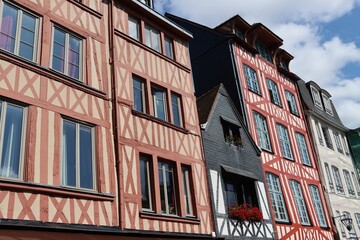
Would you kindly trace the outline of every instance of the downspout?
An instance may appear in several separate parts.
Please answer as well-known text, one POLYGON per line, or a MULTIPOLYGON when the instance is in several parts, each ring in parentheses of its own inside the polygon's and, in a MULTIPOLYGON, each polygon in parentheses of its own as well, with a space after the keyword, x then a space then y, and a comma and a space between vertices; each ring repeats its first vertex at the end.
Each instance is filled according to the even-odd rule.
POLYGON ((243 93, 243 89, 241 85, 241 80, 239 74, 240 73, 238 67, 234 54, 233 47, 234 42, 233 39, 229 39, 228 44, 230 52, 231 59, 233 67, 233 71, 235 79, 236 86, 238 98, 239 98, 240 106, 240 111, 242 118, 243 116, 243 121, 248 129, 249 131, 249 125, 247 113, 245 110, 245 103, 243 98, 244 94, 243 93))
POLYGON ((119 118, 116 94, 116 87, 115 68, 114 57, 115 59, 114 50, 114 37, 113 14, 113 0, 109 0, 108 9, 109 19, 108 17, 109 33, 109 48, 110 54, 109 52, 110 58, 109 60, 110 64, 110 74, 111 82, 110 86, 111 90, 112 115, 112 119, 113 135, 114 144, 116 176, 117 187, 118 195, 117 193, 118 203, 118 214, 119 226, 121 230, 123 227, 122 210, 122 188, 120 179, 121 179, 122 174, 121 174, 119 140, 118 142, 119 136, 118 128, 119 118))

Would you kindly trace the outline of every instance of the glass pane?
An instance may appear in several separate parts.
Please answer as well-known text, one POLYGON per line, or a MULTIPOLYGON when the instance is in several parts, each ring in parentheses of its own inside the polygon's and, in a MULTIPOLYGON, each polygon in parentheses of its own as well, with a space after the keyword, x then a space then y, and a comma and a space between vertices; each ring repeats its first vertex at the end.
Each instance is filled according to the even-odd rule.
POLYGON ((23 12, 22 21, 22 27, 27 29, 33 32, 35 31, 36 23, 36 17, 33 16, 25 12, 23 12))
POLYGON ((176 214, 176 198, 175 193, 174 178, 173 167, 168 164, 166 164, 166 173, 165 171, 166 177, 166 184, 167 190, 166 188, 167 193, 168 201, 169 214, 176 214))
POLYGON ((53 56, 52 68, 60 72, 64 72, 64 60, 55 56, 53 56))
POLYGON ((55 42, 63 46, 65 46, 65 32, 64 32, 57 28, 54 28, 54 42, 55 42))
POLYGON ((163 120, 166 120, 165 100, 165 92, 157 89, 155 89, 153 90, 154 100, 154 106, 155 116, 163 120))
POLYGON ((34 43, 34 38, 35 34, 34 33, 35 29, 29 29, 22 27, 21 32, 21 38, 20 38, 22 42, 24 42, 30 45, 33 45, 34 43))
POLYGON ((4 133, 3 140, 3 147, 1 163, 0 170, 0 175, 4 177, 15 178, 19 178, 20 150, 21 150, 22 130, 23 108, 12 105, 8 105, 6 109, 6 113, 4 133))
POLYGON ((137 40, 140 40, 139 35, 139 22, 137 20, 130 17, 129 18, 129 36, 137 40))
POLYGON ((163 165, 160 161, 159 163, 158 169, 159 177, 160 194, 161 201, 161 205, 162 213, 166 213, 166 206, 165 191, 163 171, 162 168, 163 165))
POLYGON ((142 82, 138 80, 134 80, 133 82, 133 86, 134 102, 134 108, 135 110, 140 112, 144 112, 143 99, 143 82, 142 82))
POLYGON ((33 60, 33 47, 30 45, 28 45, 24 43, 20 42, 19 54, 20 56, 29 60, 33 60))
POLYGON ((171 99, 172 101, 172 106, 173 120, 175 125, 180 126, 181 126, 180 111, 179 101, 180 99, 176 95, 172 95, 171 99))
POLYGON ((76 126, 74 123, 67 121, 63 121, 63 134, 62 157, 62 184, 69 186, 77 187, 76 186, 76 126))
POLYGON ((93 156, 92 135, 92 130, 90 127, 84 126, 80 126, 80 144, 79 142, 80 148, 80 187, 83 188, 93 189, 94 188, 93 183, 93 156))
POLYGON ((149 168, 148 170, 149 164, 149 160, 145 158, 147 157, 141 156, 140 157, 140 170, 141 184, 142 202, 142 208, 149 209, 151 209, 150 199, 150 195, 149 188, 150 182, 148 181, 149 177, 148 174, 149 168))
POLYGON ((11 52, 14 52, 15 40, 17 23, 18 15, 18 10, 10 5, 6 3, 3 3, 3 12, 1 22, 2 22, 1 26, 0 41, 0 48, 4 49, 11 52))

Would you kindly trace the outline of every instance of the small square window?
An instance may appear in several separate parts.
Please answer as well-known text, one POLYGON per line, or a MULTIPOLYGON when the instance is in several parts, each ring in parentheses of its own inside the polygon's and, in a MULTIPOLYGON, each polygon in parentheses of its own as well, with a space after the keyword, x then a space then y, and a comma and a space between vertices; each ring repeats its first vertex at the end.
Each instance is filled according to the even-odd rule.
POLYGON ((81 80, 82 66, 82 48, 83 40, 76 36, 58 27, 54 27, 53 30, 52 55, 52 69, 53 69, 66 75, 77 80, 81 80))
POLYGON ((0 39, 0 48, 17 55, 23 58, 27 59, 31 61, 36 61, 37 43, 39 27, 39 17, 36 16, 14 5, 7 2, 2 2, 0 39))
POLYGON ((63 119, 62 124, 62 185, 78 188, 95 190, 95 158, 94 135, 94 128, 90 126, 81 123, 63 119))

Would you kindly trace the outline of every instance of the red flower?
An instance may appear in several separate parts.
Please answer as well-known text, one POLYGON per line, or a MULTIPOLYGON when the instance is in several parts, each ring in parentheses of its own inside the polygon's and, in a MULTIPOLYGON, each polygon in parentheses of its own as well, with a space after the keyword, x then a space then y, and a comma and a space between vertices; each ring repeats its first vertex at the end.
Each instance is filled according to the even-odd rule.
POLYGON ((261 211, 256 207, 253 207, 245 203, 240 205, 236 204, 235 204, 228 206, 228 210, 229 214, 231 217, 241 221, 245 221, 258 222, 264 219, 261 211))

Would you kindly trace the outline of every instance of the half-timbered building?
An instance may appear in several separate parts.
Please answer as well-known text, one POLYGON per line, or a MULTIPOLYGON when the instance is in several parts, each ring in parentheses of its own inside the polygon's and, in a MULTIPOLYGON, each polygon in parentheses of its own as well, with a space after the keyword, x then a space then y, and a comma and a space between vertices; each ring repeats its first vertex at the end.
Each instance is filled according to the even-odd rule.
POLYGON ((86 0, 82 1, 68 0, 49 1, 45 0, 20 0, 14 1, 0 0, 0 7, 0 137, 0 233, 1 239, 62 239, 66 237, 75 238, 66 230, 73 230, 92 231, 94 226, 112 227, 119 226, 117 188, 113 142, 109 104, 108 59, 108 7, 102 0, 86 0), (5 230, 14 226, 15 230, 5 230))
POLYGON ((228 239, 273 239, 274 235, 274 229, 272 224, 269 204, 266 192, 261 160, 260 157, 261 150, 256 145, 247 129, 243 123, 238 112, 223 85, 220 84, 197 99, 198 111, 209 181, 212 207, 216 232, 217 237, 228 239))
POLYGON ((127 231, 134 231, 144 234, 157 234, 174 240, 178 237, 198 239, 211 237, 213 229, 205 166, 203 155, 189 55, 188 42, 192 37, 190 33, 167 19, 153 10, 151 1, 114 1, 112 24, 112 41, 113 46, 111 50, 114 103, 114 114, 115 154, 120 161, 118 169, 120 205, 120 227, 127 231))
POLYGON ((325 189, 336 226, 339 239, 356 239, 360 234, 360 189, 358 176, 354 162, 351 156, 346 137, 348 130, 342 123, 332 102, 330 94, 313 81, 306 83, 302 80, 298 82, 300 94, 304 107, 316 151, 319 161, 319 168, 322 175, 325 189), (351 229, 346 229, 344 225, 341 221, 347 218, 353 219, 351 229))
POLYGON ((190 43, 190 50, 195 84, 196 94, 200 95, 222 82, 227 89, 255 141, 262 150, 261 158, 269 197, 271 201, 274 224, 277 239, 312 239, 317 240, 333 238, 331 230, 331 218, 326 206, 315 157, 315 153, 312 149, 296 83, 300 79, 289 70, 289 63, 293 57, 280 47, 283 40, 261 23, 251 25, 239 16, 235 16, 213 29, 189 21, 169 14, 167 16, 194 34, 194 38, 190 43))

